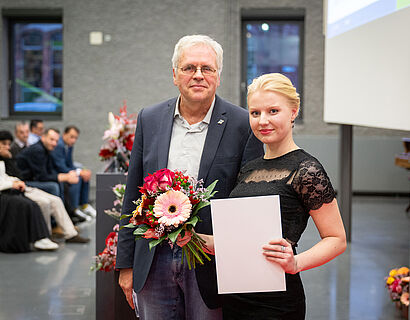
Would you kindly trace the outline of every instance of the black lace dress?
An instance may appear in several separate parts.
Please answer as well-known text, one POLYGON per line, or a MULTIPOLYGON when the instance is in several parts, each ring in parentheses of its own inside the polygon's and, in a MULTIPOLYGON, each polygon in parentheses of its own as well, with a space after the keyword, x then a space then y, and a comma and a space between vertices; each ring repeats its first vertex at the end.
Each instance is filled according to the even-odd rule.
MULTIPOLYGON (((281 216, 283 237, 292 244, 294 252, 298 242, 307 225, 310 210, 319 209, 323 204, 332 202, 335 196, 334 190, 324 169, 318 160, 303 150, 297 149, 275 159, 266 159, 260 158, 250 162, 241 169, 236 186, 231 193, 229 197, 242 197, 272 195, 280 195, 281 216)), ((299 274, 294 275, 286 274, 286 292, 248 293, 223 295, 223 311, 224 319, 305 319, 305 295, 299 274)))

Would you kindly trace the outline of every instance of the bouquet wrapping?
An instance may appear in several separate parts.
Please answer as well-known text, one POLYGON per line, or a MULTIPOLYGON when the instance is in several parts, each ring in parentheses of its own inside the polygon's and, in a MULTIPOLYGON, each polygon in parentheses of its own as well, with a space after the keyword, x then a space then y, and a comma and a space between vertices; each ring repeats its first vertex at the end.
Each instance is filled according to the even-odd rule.
POLYGON ((195 179, 185 175, 180 171, 172 171, 168 169, 161 169, 150 175, 144 179, 144 185, 140 187, 141 197, 135 201, 136 207, 132 214, 124 215, 121 218, 131 217, 128 224, 122 227, 136 229, 132 232, 137 240, 142 238, 149 239, 149 248, 151 249, 164 241, 168 241, 171 246, 175 245, 179 245, 183 251, 181 264, 186 259, 190 270, 197 263, 204 264, 204 259, 211 260, 205 252, 209 252, 205 245, 205 241, 194 231, 194 227, 200 220, 198 213, 200 209, 209 205, 209 200, 216 192, 214 190, 217 180, 206 188, 204 188, 202 179, 198 181, 195 179))

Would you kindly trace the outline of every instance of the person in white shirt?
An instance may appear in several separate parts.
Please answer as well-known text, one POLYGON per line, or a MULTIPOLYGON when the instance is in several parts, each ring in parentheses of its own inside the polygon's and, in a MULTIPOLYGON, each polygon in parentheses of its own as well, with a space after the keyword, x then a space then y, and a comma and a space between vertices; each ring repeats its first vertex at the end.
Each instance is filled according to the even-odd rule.
POLYGON ((42 135, 44 132, 44 124, 43 120, 35 119, 34 119, 30 121, 30 132, 28 138, 28 145, 31 145, 37 143, 40 139, 42 135))

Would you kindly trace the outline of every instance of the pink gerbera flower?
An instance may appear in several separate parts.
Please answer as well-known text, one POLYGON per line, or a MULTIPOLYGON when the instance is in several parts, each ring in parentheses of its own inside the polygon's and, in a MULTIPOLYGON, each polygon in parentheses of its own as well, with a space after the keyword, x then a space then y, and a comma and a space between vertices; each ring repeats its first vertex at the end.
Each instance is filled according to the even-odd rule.
POLYGON ((166 226, 174 226, 176 227, 187 220, 189 218, 192 206, 190 201, 188 197, 183 193, 179 191, 170 190, 157 197, 157 198, 154 204, 154 216, 159 218, 158 222, 166 226))

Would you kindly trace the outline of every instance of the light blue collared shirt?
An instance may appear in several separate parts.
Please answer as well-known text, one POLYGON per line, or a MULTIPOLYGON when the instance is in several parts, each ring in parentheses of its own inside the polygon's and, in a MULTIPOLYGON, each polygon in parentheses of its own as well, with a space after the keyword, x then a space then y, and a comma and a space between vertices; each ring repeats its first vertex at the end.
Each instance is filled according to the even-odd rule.
POLYGON ((168 164, 167 168, 171 170, 177 170, 181 171, 185 170, 187 175, 191 177, 198 178, 200 162, 210 121, 214 107, 215 101, 215 97, 207 113, 202 121, 191 125, 186 121, 180 113, 179 108, 180 96, 177 100, 175 109, 172 133, 168 158, 168 164))

